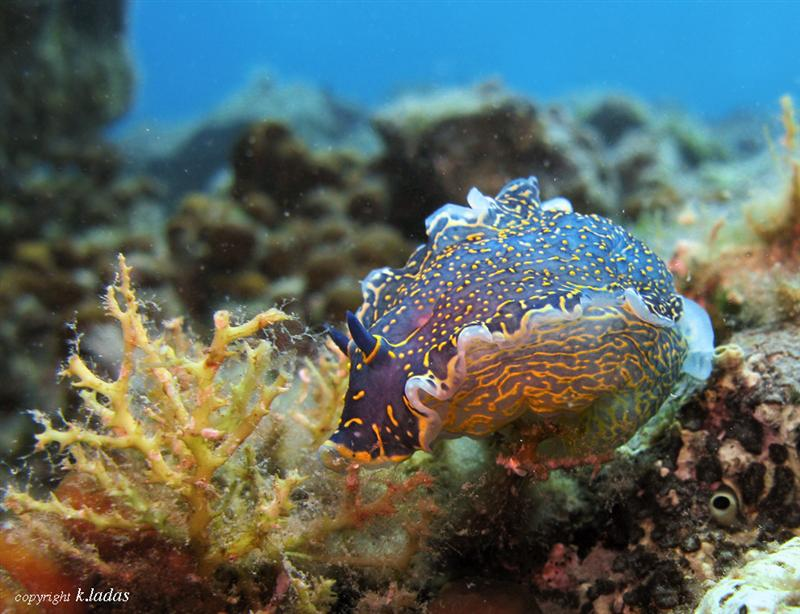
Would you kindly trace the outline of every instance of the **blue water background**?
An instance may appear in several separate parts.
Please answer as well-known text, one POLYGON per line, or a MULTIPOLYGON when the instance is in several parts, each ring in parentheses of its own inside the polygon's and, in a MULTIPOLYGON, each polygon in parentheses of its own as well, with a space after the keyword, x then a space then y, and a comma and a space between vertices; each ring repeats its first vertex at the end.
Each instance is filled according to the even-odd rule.
POLYGON ((173 121, 202 115, 246 83, 256 70, 266 67, 280 79, 317 83, 340 97, 374 107, 404 88, 470 83, 495 76, 517 90, 544 100, 593 89, 616 89, 630 92, 656 102, 674 102, 707 117, 718 117, 734 110, 772 111, 780 94, 800 92, 800 2, 565 2, 551 3, 493 2, 277 2, 133 0, 129 12, 130 42, 139 77, 135 103, 124 123, 130 125, 145 120, 173 121))

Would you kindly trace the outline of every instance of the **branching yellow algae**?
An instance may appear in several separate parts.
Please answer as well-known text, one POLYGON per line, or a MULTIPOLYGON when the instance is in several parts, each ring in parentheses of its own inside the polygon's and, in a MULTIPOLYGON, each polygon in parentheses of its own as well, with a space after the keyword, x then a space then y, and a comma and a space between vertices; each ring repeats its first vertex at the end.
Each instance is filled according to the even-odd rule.
POLYGON ((36 437, 39 449, 53 442, 70 451, 73 471, 93 477, 97 485, 116 504, 107 512, 95 512, 88 508, 75 509, 52 493, 50 501, 36 501, 24 492, 10 493, 5 502, 18 511, 49 511, 63 518, 86 520, 98 528, 134 529, 149 526, 167 534, 178 535, 184 529, 191 548, 203 558, 219 556, 210 550, 209 525, 219 512, 213 508, 218 496, 211 483, 212 477, 231 457, 269 411, 274 398, 285 391, 286 376, 280 374, 269 384, 263 383, 269 360, 270 347, 264 339, 253 346, 237 343, 266 327, 289 318, 275 308, 260 314, 243 324, 232 327, 228 311, 214 314, 214 337, 207 348, 192 347, 187 354, 180 353, 163 335, 151 339, 131 284, 130 269, 121 255, 119 284, 109 287, 104 301, 108 314, 119 322, 123 339, 123 357, 116 380, 104 379, 91 369, 78 352, 72 355, 62 373, 78 390, 84 406, 103 425, 98 430, 77 422, 68 422, 63 429, 54 427, 50 419, 39 415, 45 430, 36 437), (185 527, 180 528, 169 518, 174 511, 151 501, 154 486, 164 485, 178 497, 174 503, 186 509, 185 527), (229 387, 216 379, 221 365, 236 352, 243 359, 244 371, 239 383, 229 387), (137 458, 124 461, 140 464, 145 474, 138 476, 119 468, 110 454, 121 449, 138 453, 137 458))
MULTIPOLYGON (((44 430, 37 436, 39 450, 56 444, 64 454, 64 480, 43 499, 24 489, 9 488, 3 504, 17 517, 2 539, 37 549, 62 574, 51 574, 44 585, 54 587, 59 577, 79 587, 91 573, 119 586, 134 582, 137 594, 159 599, 178 591, 206 600, 206 607, 231 595, 254 608, 291 602, 294 612, 325 611, 334 599, 333 581, 325 575, 342 564, 404 570, 423 546, 429 518, 437 509, 417 496, 431 486, 431 479, 421 471, 406 477, 379 472, 365 477, 353 466, 345 477, 321 469, 313 452, 335 423, 347 377, 342 358, 321 344, 302 360, 290 352, 278 352, 261 330, 280 325, 290 317, 273 308, 237 325, 224 310, 214 314, 214 334, 206 346, 184 333, 180 319, 168 322, 158 334, 142 311, 131 282, 131 269, 120 255, 120 274, 105 296, 106 312, 120 324, 123 354, 115 377, 105 376, 76 351, 62 371, 79 393, 82 406, 77 418, 58 425, 42 413, 36 415, 44 430), (215 570, 231 567, 240 579, 234 587, 221 590, 213 579, 215 570), (255 586, 245 579, 256 570, 271 569, 275 585, 255 586), (392 526, 375 531, 373 524, 396 516, 392 526), (298 446, 293 455, 279 449, 291 441, 298 446), (197 577, 206 578, 198 594, 197 577), (397 552, 385 551, 388 542, 397 552)), ((25 558, 0 559, 0 567, 26 587, 37 580, 20 567, 25 558)), ((148 602, 146 607, 170 607, 162 602, 148 602)))

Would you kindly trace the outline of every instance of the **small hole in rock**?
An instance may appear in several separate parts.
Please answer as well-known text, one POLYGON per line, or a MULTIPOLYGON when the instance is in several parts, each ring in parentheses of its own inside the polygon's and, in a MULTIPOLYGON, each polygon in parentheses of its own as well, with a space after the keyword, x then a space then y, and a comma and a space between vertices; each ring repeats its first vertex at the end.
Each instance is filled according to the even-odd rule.
POLYGON ((719 496, 714 498, 713 503, 712 503, 715 508, 719 510, 725 510, 730 507, 731 503, 730 499, 726 496, 719 496))

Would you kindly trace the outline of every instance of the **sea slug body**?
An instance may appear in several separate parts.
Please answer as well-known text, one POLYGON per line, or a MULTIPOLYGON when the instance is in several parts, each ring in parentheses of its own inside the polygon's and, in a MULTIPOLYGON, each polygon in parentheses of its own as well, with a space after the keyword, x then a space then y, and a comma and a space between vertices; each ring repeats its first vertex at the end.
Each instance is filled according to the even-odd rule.
POLYGON ((375 269, 362 283, 363 303, 356 314, 348 313, 349 336, 332 329, 332 338, 351 361, 349 388, 339 427, 321 449, 322 458, 330 467, 347 460, 370 464, 404 460, 418 449, 429 450, 439 436, 486 436, 521 418, 545 426, 555 437, 541 443, 548 453, 576 455, 611 450, 628 440, 659 408, 685 377, 703 380, 710 374, 714 337, 707 314, 699 305, 677 294, 667 267, 648 247, 605 217, 574 213, 568 200, 559 198, 541 203, 536 178, 510 181, 494 199, 471 189, 467 207, 448 203, 426 218, 427 242, 413 253, 403 269, 375 269))

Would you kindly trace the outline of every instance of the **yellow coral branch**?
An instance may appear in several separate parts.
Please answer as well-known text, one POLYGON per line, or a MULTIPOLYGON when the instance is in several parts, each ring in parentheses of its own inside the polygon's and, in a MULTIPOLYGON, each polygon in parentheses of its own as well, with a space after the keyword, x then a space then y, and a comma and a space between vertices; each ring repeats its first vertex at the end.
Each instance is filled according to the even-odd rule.
POLYGON ((109 425, 114 415, 114 412, 106 407, 98 398, 97 392, 93 390, 80 390, 79 396, 87 410, 101 418, 104 425, 109 425))
POLYGON ((294 507, 290 497, 294 490, 307 479, 307 478, 294 471, 285 478, 276 478, 273 487, 273 498, 269 503, 263 504, 260 510, 262 516, 260 519, 261 524, 268 523, 273 523, 282 517, 288 516, 294 507))
POLYGON ((322 352, 316 363, 306 357, 299 374, 303 389, 303 396, 298 405, 310 397, 313 402, 292 413, 292 418, 307 429, 312 436, 311 446, 317 449, 332 432, 338 422, 347 385, 348 361, 339 352, 329 348, 329 353, 322 352))
POLYGON ((108 455, 101 452, 90 459, 80 446, 73 446, 70 451, 73 458, 71 469, 85 475, 92 476, 104 495, 121 501, 125 507, 133 511, 140 521, 153 527, 164 533, 173 537, 178 537, 178 532, 169 526, 167 519, 167 514, 158 507, 153 506, 142 489, 136 486, 108 455))
MULTIPOLYGON (((231 561, 254 554, 287 572, 296 610, 310 612, 329 603, 331 582, 295 571, 286 555, 320 561, 405 567, 421 546, 430 513, 420 506, 416 523, 398 521, 395 526, 405 529, 406 539, 395 555, 377 561, 375 556, 348 554, 333 546, 332 533, 343 532, 348 540, 365 524, 396 514, 413 491, 430 485, 429 477, 421 473, 399 484, 387 484, 381 495, 363 498, 358 472, 351 468, 337 510, 328 510, 325 515, 309 519, 310 505, 297 512, 291 495, 307 479, 296 471, 270 475, 247 443, 280 394, 294 388, 260 443, 259 452, 270 456, 270 447, 287 426, 286 415, 306 424, 311 439, 323 438, 335 423, 347 383, 347 364, 338 353, 320 351, 312 361, 286 363, 282 356, 275 359, 270 341, 251 339, 264 328, 290 318, 274 308, 236 326, 227 311, 214 314, 214 334, 207 348, 183 333, 179 319, 168 322, 160 334, 153 331, 137 301, 130 268, 121 255, 119 276, 106 292, 106 310, 122 329, 123 354, 116 378, 104 378, 77 354, 71 357, 63 373, 79 391, 84 410, 102 421, 70 422, 58 429, 42 417, 43 431, 38 436, 38 447, 57 442, 72 458, 65 466, 75 480, 49 499, 39 501, 25 492, 8 492, 7 507, 29 519, 82 521, 101 531, 112 529, 124 534, 148 527, 194 552, 200 573, 210 573, 223 561, 231 561)), ((71 523, 62 538, 77 546, 72 555, 79 556, 81 549, 92 550, 91 537, 82 544, 71 523)))
POLYGON ((224 440, 220 446, 217 454, 222 460, 230 457, 247 437, 254 431, 263 417, 267 415, 272 404, 276 397, 288 390, 286 386, 287 380, 285 374, 279 374, 275 381, 268 387, 262 388, 259 398, 254 407, 249 414, 243 417, 235 428, 224 440))
POLYGON ((97 512, 88 507, 76 508, 62 502, 54 493, 50 493, 50 498, 46 501, 39 500, 26 493, 12 490, 7 493, 5 500, 7 507, 18 515, 36 512, 55 515, 64 520, 78 520, 88 522, 98 529, 119 529, 134 530, 141 527, 138 522, 125 518, 117 513, 103 513, 97 512))
POLYGON ((211 343, 206 352, 205 366, 215 370, 227 358, 227 347, 232 343, 240 339, 253 336, 259 331, 274 324, 291 319, 290 316, 279 310, 273 308, 259 314, 247 322, 237 326, 230 326, 230 314, 226 311, 219 311, 214 314, 215 333, 211 343))
POLYGON ((84 444, 99 449, 103 448, 112 449, 135 449, 142 453, 154 477, 159 481, 175 489, 183 490, 183 476, 171 468, 162 455, 157 437, 150 438, 139 435, 125 435, 103 434, 88 430, 83 427, 69 423, 66 430, 53 429, 49 421, 43 421, 46 430, 36 435, 37 445, 39 449, 50 443, 58 443, 61 449, 71 449, 76 444, 84 444))
MULTIPOLYGON (((281 526, 285 518, 289 516, 295 506, 291 499, 291 495, 298 486, 308 479, 296 472, 292 472, 285 478, 276 478, 271 486, 272 497, 270 501, 259 506, 253 516, 253 522, 249 523, 249 530, 242 531, 235 541, 226 547, 224 555, 226 559, 235 559, 257 548, 261 549, 267 559, 278 560, 282 554, 282 543, 278 540, 271 540, 276 534, 276 530, 281 526)), ((255 491, 264 494, 267 490, 267 486, 260 483, 264 480, 259 476, 255 478, 259 484, 255 491)))
POLYGON ((113 383, 104 381, 95 374, 85 363, 79 355, 75 354, 68 359, 68 367, 61 371, 60 376, 72 376, 77 380, 72 382, 72 386, 78 388, 88 388, 103 395, 109 399, 116 394, 117 389, 113 383))
POLYGON ((225 464, 256 428, 277 396, 285 391, 286 375, 281 375, 268 385, 262 383, 270 364, 270 346, 263 340, 253 349, 245 343, 231 347, 268 326, 291 317, 273 308, 239 325, 231 325, 229 312, 221 311, 214 315, 215 333, 209 346, 203 350, 184 336, 177 321, 170 322, 165 333, 151 339, 131 281, 131 268, 120 254, 118 278, 106 291, 105 311, 120 324, 123 338, 123 353, 117 377, 112 382, 100 377, 77 353, 70 358, 63 372, 81 392, 85 408, 102 419, 105 428, 100 430, 72 422, 57 430, 46 418, 41 420, 45 430, 37 436, 39 448, 55 442, 72 454, 71 471, 91 477, 100 491, 130 512, 130 518, 115 514, 105 514, 89 508, 74 509, 55 498, 42 502, 18 493, 8 499, 16 508, 57 514, 64 519, 84 519, 102 528, 130 528, 154 526, 164 533, 176 535, 167 523, 167 510, 153 507, 147 494, 150 484, 162 484, 183 501, 189 542, 201 559, 209 553, 209 525, 220 510, 214 505, 218 499, 212 480, 217 470, 225 464), (144 477, 127 474, 103 452, 112 450, 139 452, 148 469, 144 477), (232 356, 246 356, 244 376, 237 387, 216 379, 221 365, 232 356))
POLYGON ((245 351, 247 359, 247 367, 239 383, 231 388, 231 398, 227 421, 236 422, 246 415, 246 411, 251 398, 263 379, 268 366, 271 355, 271 346, 263 341, 257 344, 255 348, 245 347, 245 351))

